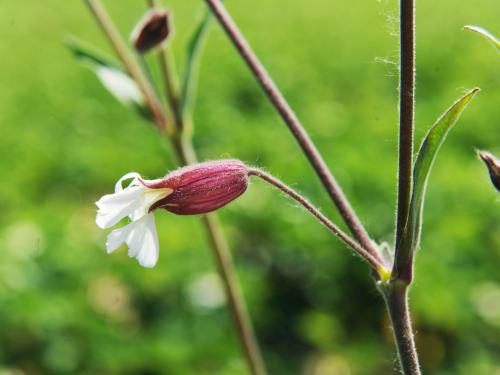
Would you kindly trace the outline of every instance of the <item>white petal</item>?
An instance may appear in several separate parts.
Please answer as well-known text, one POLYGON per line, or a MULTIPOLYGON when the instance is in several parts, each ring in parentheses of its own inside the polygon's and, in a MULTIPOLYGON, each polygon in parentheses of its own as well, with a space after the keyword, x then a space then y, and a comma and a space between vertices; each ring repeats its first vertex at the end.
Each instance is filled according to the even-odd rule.
POLYGON ((126 242, 129 248, 129 256, 137 259, 142 266, 150 268, 154 266, 158 260, 159 248, 157 233, 153 214, 149 214, 130 224, 134 227, 130 232, 126 240, 126 242))
POLYGON ((106 244, 107 252, 110 253, 117 249, 121 244, 125 242, 129 248, 128 255, 131 257, 136 258, 141 265, 148 268, 155 267, 159 256, 159 248, 157 232, 153 214, 148 214, 140 219, 129 224, 124 227, 112 231, 108 236, 106 244))
POLYGON ((144 189, 140 187, 133 187, 116 193, 103 196, 96 204, 98 208, 96 219, 96 224, 103 229, 111 227, 117 223, 123 218, 133 214, 143 202, 144 189))
POLYGON ((122 182, 125 180, 129 179, 133 179, 129 185, 127 186, 139 185, 139 183, 137 183, 137 178, 138 180, 141 176, 136 172, 129 172, 120 178, 115 185, 115 192, 119 192, 123 190, 122 182))
POLYGON ((129 224, 129 226, 133 226, 133 230, 129 234, 126 239, 126 243, 129 249, 128 253, 129 257, 134 258, 138 256, 142 247, 145 230, 145 223, 146 217, 142 217, 142 218, 129 224))
POLYGON ((113 230, 107 237, 106 245, 106 249, 108 254, 112 252, 118 248, 121 244, 125 242, 130 232, 133 228, 132 223, 124 227, 113 230))
POLYGON ((158 260, 159 254, 159 248, 158 237, 155 223, 153 214, 149 214, 142 219, 146 221, 145 222, 143 241, 142 245, 137 256, 139 263, 144 267, 150 268, 155 266, 158 260))

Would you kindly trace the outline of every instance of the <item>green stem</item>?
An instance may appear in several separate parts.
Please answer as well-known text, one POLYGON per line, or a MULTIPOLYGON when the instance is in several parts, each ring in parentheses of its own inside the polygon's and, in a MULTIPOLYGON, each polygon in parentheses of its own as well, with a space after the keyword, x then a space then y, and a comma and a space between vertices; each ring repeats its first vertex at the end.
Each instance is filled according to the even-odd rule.
POLYGON ((395 257, 391 280, 382 289, 389 315, 397 348, 400 365, 404 375, 421 375, 408 304, 408 290, 413 278, 413 271, 414 261, 411 246, 405 246, 402 240, 407 229, 412 192, 413 162, 413 147, 415 92, 415 0, 400 0, 400 106, 398 176, 398 194, 396 228, 396 242, 395 257))
POLYGON ((234 265, 231 254, 217 218, 214 214, 207 214, 202 218, 212 246, 217 265, 225 287, 231 313, 241 341, 248 364, 253 375, 266 375, 266 369, 257 342, 246 305, 243 298, 241 288, 236 275, 234 265))
MULTIPOLYGON (((167 45, 162 47, 158 54, 158 61, 163 81, 165 94, 167 98, 169 106, 175 120, 177 128, 181 128, 183 124, 182 117, 180 116, 179 99, 178 90, 179 84, 177 78, 177 72, 175 66, 175 61, 172 56, 170 42, 167 45)), ((157 8, 161 7, 160 1, 156 0, 147 0, 147 5, 151 8, 157 8)))
POLYGON ((345 233, 329 219, 324 215, 312 204, 304 197, 278 179, 266 172, 257 168, 250 168, 248 172, 249 176, 254 176, 258 177, 277 188, 286 194, 300 204, 336 236, 355 252, 359 256, 370 265, 375 274, 386 274, 390 271, 385 268, 384 263, 379 259, 374 257, 365 249, 345 233))
POLYGON ((404 282, 396 281, 387 286, 383 287, 382 291, 386 304, 390 319, 402 372, 405 375, 421 375, 421 374, 410 316, 408 301, 408 290, 409 286, 404 282))
POLYGON ((161 72, 164 83, 164 89, 173 115, 179 129, 183 130, 184 126, 184 122, 182 118, 179 103, 178 86, 177 75, 175 67, 175 62, 171 53, 170 47, 166 46, 158 53, 158 58, 161 72))
POLYGON ((169 122, 168 122, 160 101, 154 91, 149 81, 144 74, 135 58, 131 55, 127 46, 100 0, 85 0, 90 10, 123 64, 130 76, 134 79, 145 98, 145 100, 153 115, 157 127, 168 134, 172 134, 174 130, 169 122))
POLYGON ((406 253, 412 249, 401 248, 403 235, 407 225, 412 191, 413 159, 414 108, 415 80, 415 0, 400 0, 400 99, 399 114, 400 118, 399 131, 398 183, 397 213, 396 224, 396 259, 394 266, 393 277, 411 281, 413 264, 405 264, 400 260, 409 258, 406 253))

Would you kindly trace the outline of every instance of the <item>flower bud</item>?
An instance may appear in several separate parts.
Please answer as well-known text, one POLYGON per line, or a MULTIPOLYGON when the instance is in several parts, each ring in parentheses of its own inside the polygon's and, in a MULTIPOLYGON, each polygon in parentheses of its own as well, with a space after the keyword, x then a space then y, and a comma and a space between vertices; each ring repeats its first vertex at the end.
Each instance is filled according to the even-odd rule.
POLYGON ((244 193, 248 186, 248 167, 239 160, 220 160, 197 164, 179 169, 158 180, 146 181, 141 181, 148 189, 171 189, 172 193, 152 205, 148 210, 151 211, 158 208, 162 208, 170 212, 181 215, 190 215, 207 213, 221 208, 244 193))
POLYGON ((478 151, 478 155, 482 160, 485 164, 488 169, 491 181, 497 190, 500 191, 500 161, 492 154, 488 152, 484 151, 478 151))
POLYGON ((170 34, 170 15, 168 11, 163 9, 154 9, 146 14, 134 29, 131 35, 131 41, 137 51, 143 54, 148 52, 152 49, 159 46, 164 42, 165 42, 170 34))

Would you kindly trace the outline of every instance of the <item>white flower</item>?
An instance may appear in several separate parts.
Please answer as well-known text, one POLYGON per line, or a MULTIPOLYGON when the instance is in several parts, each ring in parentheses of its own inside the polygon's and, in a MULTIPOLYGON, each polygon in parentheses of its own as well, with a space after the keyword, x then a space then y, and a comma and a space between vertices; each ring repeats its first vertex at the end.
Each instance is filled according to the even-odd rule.
POLYGON ((115 193, 103 196, 96 204, 98 208, 96 223, 102 229, 110 228, 127 216, 132 222, 123 227, 114 230, 108 235, 106 245, 107 252, 110 253, 117 249, 122 243, 126 243, 129 249, 128 255, 137 259, 143 267, 153 267, 158 259, 159 250, 158 239, 154 218, 154 214, 149 212, 151 205, 171 194, 173 190, 169 188, 152 189, 145 186, 141 181, 139 173, 131 172, 121 177, 115 186, 115 193), (123 189, 122 182, 128 179, 133 179, 127 187, 123 189))
POLYGON ((129 247, 129 257, 135 257, 143 267, 153 267, 158 259, 158 240, 153 213, 157 209, 162 209, 177 215, 193 215, 204 214, 219 209, 235 199, 245 192, 248 186, 249 171, 247 166, 239 160, 217 160, 184 167, 174 171, 161 178, 154 180, 143 180, 138 173, 132 172, 121 177, 116 184, 114 193, 102 197, 96 204, 98 208, 96 223, 102 229, 110 228, 126 217, 131 221, 128 225, 112 231, 108 236, 106 244, 107 253, 111 253, 124 243, 129 247), (131 180, 127 187, 123 188, 122 183, 126 180, 131 180))

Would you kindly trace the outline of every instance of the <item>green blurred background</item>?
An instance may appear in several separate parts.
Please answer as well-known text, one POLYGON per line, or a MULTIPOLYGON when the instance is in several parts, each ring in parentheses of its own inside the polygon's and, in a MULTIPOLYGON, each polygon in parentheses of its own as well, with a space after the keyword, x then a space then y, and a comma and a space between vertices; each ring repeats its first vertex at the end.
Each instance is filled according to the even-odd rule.
MULTIPOLYGON (((110 51, 82 1, 0 1, 0 175, 0 374, 247 374, 214 270, 214 264, 198 218, 156 214, 161 246, 160 262, 155 269, 143 269, 121 249, 108 257, 104 252, 105 233, 94 225, 96 199, 111 190, 117 178, 131 170, 155 179, 176 166, 168 145, 153 128, 122 107, 103 88, 91 72, 76 63, 61 42, 67 32, 110 51)), ((485 40, 460 28, 465 24, 481 25, 500 36, 498 0, 463 1, 417 1, 417 142, 440 114, 470 87, 482 88, 443 147, 430 180, 422 244, 411 301, 424 373, 500 375, 500 255, 499 200, 473 150, 482 147, 500 155, 500 56, 485 40)), ((375 240, 391 242, 396 198, 398 4, 396 0, 331 1, 327 0, 227 1, 228 7, 307 128, 375 240)), ((244 196, 220 212, 270 374, 341 375, 394 374, 396 358, 383 304, 370 278, 368 269, 315 221, 274 190, 256 181, 244 196)), ((341 222, 291 135, 274 111, 218 26, 213 24, 200 72, 198 104, 194 114, 196 125, 195 143, 201 159, 236 158, 264 167, 305 194, 336 222, 341 222)), ((179 69, 183 69, 186 40, 204 9, 203 0, 173 0, 167 4, 175 14, 176 35, 172 43, 179 69)), ((105 1, 123 34, 127 35, 144 11, 143 1, 105 1)))

